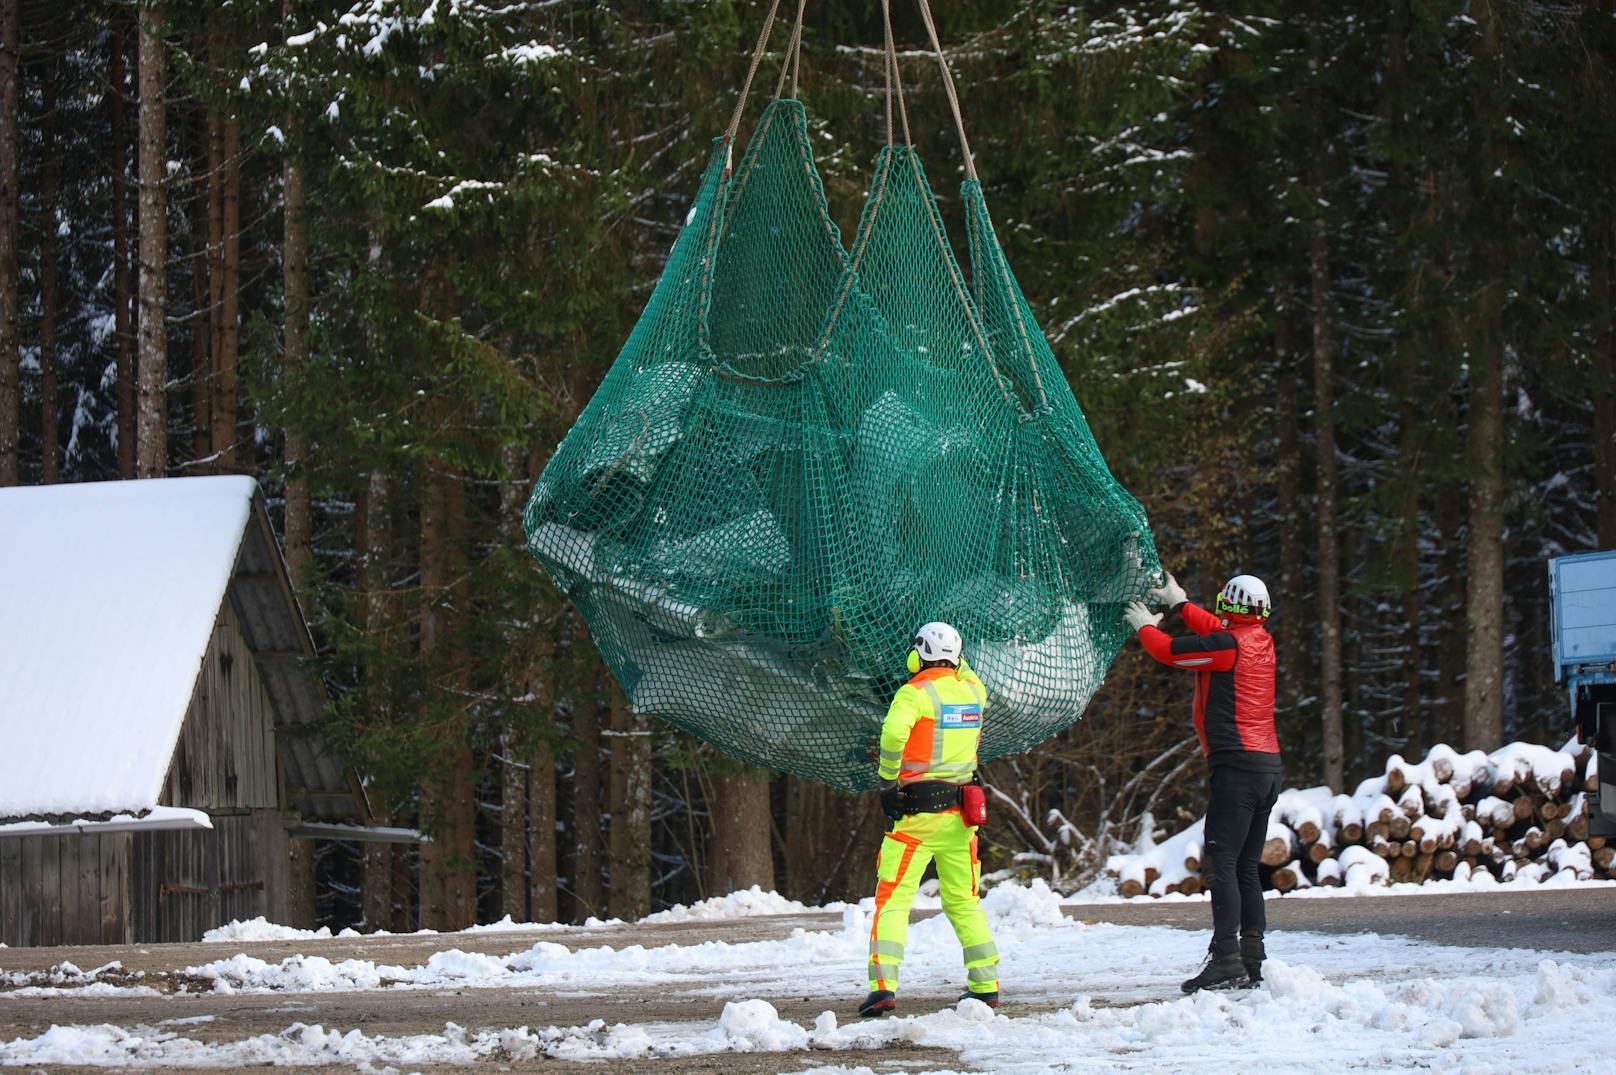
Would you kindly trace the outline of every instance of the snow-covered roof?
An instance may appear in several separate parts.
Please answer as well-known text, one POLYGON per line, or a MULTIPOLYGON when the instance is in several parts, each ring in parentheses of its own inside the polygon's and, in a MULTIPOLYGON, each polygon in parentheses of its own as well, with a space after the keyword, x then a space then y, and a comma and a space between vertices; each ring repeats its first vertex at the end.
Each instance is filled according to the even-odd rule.
POLYGON ((144 812, 156 806, 252 509, 256 482, 247 476, 209 476, 0 489, 0 818, 144 812))

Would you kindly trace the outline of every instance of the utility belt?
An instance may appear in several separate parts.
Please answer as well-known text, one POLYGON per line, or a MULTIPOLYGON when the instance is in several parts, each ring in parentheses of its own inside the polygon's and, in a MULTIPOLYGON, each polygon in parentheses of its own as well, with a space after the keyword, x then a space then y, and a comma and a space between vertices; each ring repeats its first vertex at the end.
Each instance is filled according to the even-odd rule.
POLYGON ((911 781, 902 785, 906 812, 910 814, 943 812, 962 806, 962 785, 936 780, 911 781))
POLYGON ((971 784, 959 785, 944 781, 926 780, 909 782, 902 786, 906 814, 933 813, 944 812, 956 808, 960 809, 966 825, 978 826, 986 822, 986 808, 985 791, 978 775, 973 774, 971 784))

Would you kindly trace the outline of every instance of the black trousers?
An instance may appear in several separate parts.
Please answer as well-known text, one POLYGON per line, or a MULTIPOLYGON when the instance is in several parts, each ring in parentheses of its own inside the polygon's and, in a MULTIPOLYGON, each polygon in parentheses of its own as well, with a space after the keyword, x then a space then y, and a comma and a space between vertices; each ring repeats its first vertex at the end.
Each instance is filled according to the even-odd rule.
POLYGON ((1240 933, 1259 934, 1266 928, 1265 910, 1258 870, 1271 812, 1283 782, 1283 773, 1251 771, 1225 766, 1215 766, 1210 773, 1210 799, 1205 822, 1203 858, 1208 877, 1214 927, 1211 950, 1220 956, 1238 951, 1240 933))

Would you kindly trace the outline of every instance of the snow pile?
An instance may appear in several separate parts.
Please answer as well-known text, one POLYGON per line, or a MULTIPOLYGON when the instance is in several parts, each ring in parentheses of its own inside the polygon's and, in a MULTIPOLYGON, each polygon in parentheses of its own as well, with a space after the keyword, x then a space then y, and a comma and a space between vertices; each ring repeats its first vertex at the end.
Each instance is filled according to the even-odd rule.
MULTIPOLYGON (((310 930, 276 924, 261 916, 248 920, 233 920, 226 925, 205 932, 201 941, 215 943, 238 943, 391 936, 398 935, 386 930, 379 930, 363 933, 351 928, 345 928, 333 934, 328 927, 310 930)), ((498 921, 469 927, 444 934, 432 929, 419 929, 404 936, 469 935, 587 929, 597 929, 622 924, 620 920, 602 920, 591 917, 581 925, 562 923, 517 923, 508 914, 498 921)))
POLYGON ((159 992, 148 986, 132 984, 144 979, 145 973, 127 971, 121 961, 114 960, 86 972, 70 961, 64 961, 43 971, 29 972, 15 972, 0 970, 0 990, 10 997, 69 995, 80 997, 91 996, 156 996, 159 992))
MULTIPOLYGON (((1438 744, 1417 765, 1393 754, 1382 775, 1363 781, 1351 795, 1333 793, 1326 787, 1282 791, 1272 814, 1262 857, 1269 886, 1283 893, 1318 887, 1357 893, 1418 884, 1477 887, 1499 884, 1568 884, 1616 877, 1616 848, 1588 834, 1586 793, 1598 782, 1594 754, 1574 741, 1558 750, 1525 743, 1511 743, 1490 754, 1474 751, 1462 754, 1438 744)), ((1156 843, 1153 819, 1145 815, 1139 844, 1130 853, 1111 856, 1105 867, 1115 891, 1123 898, 1201 893, 1203 818, 1163 843, 1156 843)))
POLYGON ((220 943, 229 942, 249 942, 318 939, 331 939, 333 935, 329 927, 321 927, 317 930, 300 929, 271 923, 262 916, 247 920, 232 920, 224 926, 205 931, 202 938, 204 942, 220 943))
POLYGON ((657 924, 726 919, 771 915, 803 914, 815 911, 840 911, 847 905, 837 902, 816 909, 754 885, 750 888, 703 900, 690 905, 675 905, 664 911, 653 913, 640 921, 647 924, 657 924))

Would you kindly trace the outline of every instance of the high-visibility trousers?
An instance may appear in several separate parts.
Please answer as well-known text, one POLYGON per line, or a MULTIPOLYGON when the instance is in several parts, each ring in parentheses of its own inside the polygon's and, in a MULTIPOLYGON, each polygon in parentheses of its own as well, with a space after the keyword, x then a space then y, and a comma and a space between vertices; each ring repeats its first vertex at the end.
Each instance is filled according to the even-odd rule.
POLYGON ((958 810, 914 815, 904 818, 885 837, 880 848, 874 922, 870 938, 868 971, 871 991, 897 991, 912 902, 928 862, 936 861, 942 906, 962 946, 968 990, 980 993, 997 993, 999 956, 979 900, 980 863, 978 859, 976 829, 965 824, 958 810))

